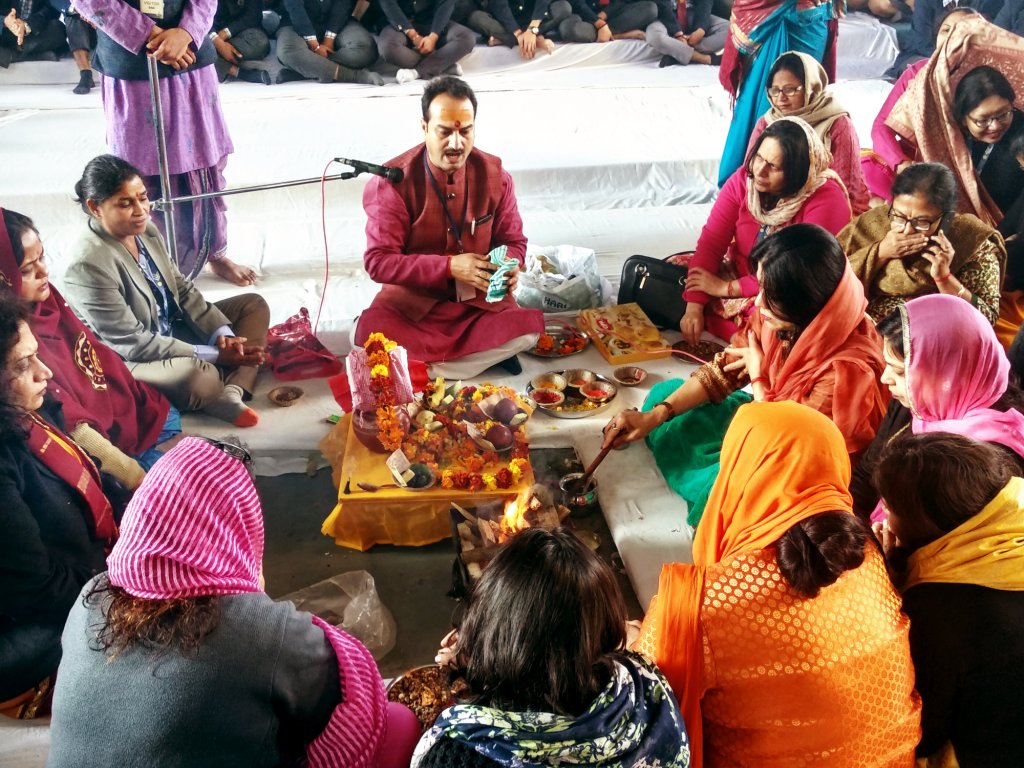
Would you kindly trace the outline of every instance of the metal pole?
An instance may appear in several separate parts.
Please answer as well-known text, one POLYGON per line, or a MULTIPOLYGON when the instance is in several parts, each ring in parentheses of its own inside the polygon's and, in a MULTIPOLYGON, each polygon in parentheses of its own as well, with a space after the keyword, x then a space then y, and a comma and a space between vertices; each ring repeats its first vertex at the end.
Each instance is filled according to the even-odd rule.
POLYGON ((150 202, 152 207, 159 210, 177 203, 189 202, 251 192, 284 188, 294 186, 338 180, 346 180, 356 177, 360 172, 345 172, 325 177, 313 177, 305 179, 264 184, 219 191, 169 198, 166 189, 164 193, 165 199, 150 202))
POLYGON ((166 239, 173 265, 178 265, 178 251, 175 233, 174 210, 175 201, 172 196, 169 171, 159 83, 158 62, 153 56, 147 56, 148 73, 157 144, 160 182, 161 186, 162 204, 168 208, 164 217, 166 239))

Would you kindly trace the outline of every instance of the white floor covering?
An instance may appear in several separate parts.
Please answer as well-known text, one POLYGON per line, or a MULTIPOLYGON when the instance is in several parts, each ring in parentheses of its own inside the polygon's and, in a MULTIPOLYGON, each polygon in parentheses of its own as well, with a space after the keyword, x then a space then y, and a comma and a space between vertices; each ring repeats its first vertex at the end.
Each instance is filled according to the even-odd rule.
MULTIPOLYGON (((528 239, 539 246, 567 243, 595 249, 602 274, 616 282, 623 260, 632 253, 663 255, 693 247, 714 197, 717 166, 730 118, 730 104, 713 68, 701 66, 657 68, 658 56, 640 42, 620 41, 602 45, 568 45, 526 64, 512 51, 479 47, 462 64, 479 98, 477 146, 501 156, 513 176, 528 239)), ((382 163, 421 140, 418 103, 423 83, 378 87, 302 83, 268 87, 230 82, 220 92, 236 150, 226 169, 230 188, 320 175, 331 157, 344 156, 382 163)), ((377 289, 362 270, 364 216, 360 202, 364 179, 327 184, 326 206, 330 275, 325 291, 319 185, 229 197, 229 253, 234 260, 256 266, 262 276, 257 288, 271 303, 273 322, 280 322, 304 305, 313 312, 325 294, 320 336, 335 353, 346 353, 352 319, 368 305, 377 289)), ((86 161, 106 150, 99 94, 73 96, 67 84, 78 81, 72 63, 64 62, 21 64, 0 73, 0 205, 31 215, 39 226, 58 282, 67 244, 84 220, 72 197, 72 187, 86 161)), ((602 507, 642 605, 654 594, 660 562, 689 559, 690 536, 684 523, 685 503, 667 488, 646 447, 636 446, 609 456, 598 474, 602 507)), ((276 383, 269 374, 262 376, 255 400, 262 422, 242 435, 260 457, 261 473, 302 471, 327 428, 323 417, 338 411, 323 381, 300 382, 308 396, 291 409, 275 409, 264 395, 276 383)), ((837 95, 851 112, 863 145, 870 144, 870 124, 890 86, 877 79, 896 56, 895 33, 871 18, 856 13, 841 23, 837 95)), ((530 438, 537 446, 575 446, 585 462, 597 454, 600 429, 609 416, 557 421, 539 415, 531 421, 530 438)), ((186 428, 214 435, 236 431, 210 419, 189 415, 186 428)), ((519 377, 490 379, 523 388, 531 373, 549 368, 543 361, 521 355, 527 370, 519 377)), ((659 377, 684 375, 690 368, 669 360, 646 366, 659 377)), ((200 288, 213 300, 238 291, 205 275, 200 288)), ((609 368, 593 349, 572 360, 604 372, 609 368)), ((622 390, 621 406, 640 405, 643 390, 622 390)))

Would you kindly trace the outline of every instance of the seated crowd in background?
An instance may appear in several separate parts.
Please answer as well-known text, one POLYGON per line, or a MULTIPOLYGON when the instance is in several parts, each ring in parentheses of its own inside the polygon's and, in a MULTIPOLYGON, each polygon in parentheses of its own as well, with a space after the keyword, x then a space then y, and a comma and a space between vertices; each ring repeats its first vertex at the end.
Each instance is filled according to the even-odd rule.
MULTIPOLYGON (((216 10, 209 36, 216 52, 218 79, 272 84, 268 68, 272 37, 276 39, 276 57, 282 68, 276 82, 311 80, 382 85, 388 77, 402 83, 457 72, 457 63, 477 45, 517 48, 524 59, 553 51, 554 43, 600 43, 618 39, 641 39, 662 56, 661 66, 695 63, 717 65, 727 59, 721 81, 736 96, 741 81, 763 79, 763 71, 749 73, 735 68, 734 43, 729 36, 730 20, 712 14, 713 0, 617 0, 611 3, 601 0, 373 0, 368 5, 347 0, 201 0, 216 10)), ((0 5, 5 21, 0 37, 0 67, 27 60, 54 60, 70 50, 81 73, 74 93, 87 94, 95 84, 89 60, 96 45, 96 33, 71 0, 11 0, 0 5)), ((766 67, 783 50, 773 43, 776 30, 791 25, 790 48, 825 63, 826 79, 834 76, 835 13, 831 2, 800 5, 791 11, 778 2, 738 0, 726 4, 739 41, 767 39, 769 45, 750 45, 752 61, 766 67)), ((891 21, 912 19, 910 32, 898 35, 900 54, 890 73, 894 80, 907 70, 915 73, 941 42, 934 37, 950 6, 940 0, 851 0, 846 6, 891 21)), ((979 13, 1015 35, 1024 32, 1023 0, 960 0, 953 9, 979 13)), ((855 213, 862 211, 859 187, 853 198, 855 213)), ((729 162, 722 180, 736 168, 729 162)), ((764 112, 760 100, 753 114, 764 112)), ((749 134, 749 123, 739 132, 749 134)))

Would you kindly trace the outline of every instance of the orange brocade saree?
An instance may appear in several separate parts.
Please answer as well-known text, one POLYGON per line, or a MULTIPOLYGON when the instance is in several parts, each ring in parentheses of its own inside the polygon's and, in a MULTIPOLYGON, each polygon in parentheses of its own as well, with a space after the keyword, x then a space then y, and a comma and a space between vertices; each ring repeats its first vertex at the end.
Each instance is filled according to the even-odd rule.
POLYGON ((914 750, 920 736, 920 702, 914 689, 907 623, 878 551, 869 543, 864 563, 809 600, 794 593, 777 567, 774 544, 793 525, 818 513, 851 510, 849 457, 841 434, 831 421, 807 407, 793 402, 751 403, 739 409, 723 444, 721 469, 693 544, 694 565, 671 563, 662 568, 659 587, 635 649, 652 652, 676 693, 691 741, 692 765, 778 767, 825 765, 846 768, 914 766, 914 750))

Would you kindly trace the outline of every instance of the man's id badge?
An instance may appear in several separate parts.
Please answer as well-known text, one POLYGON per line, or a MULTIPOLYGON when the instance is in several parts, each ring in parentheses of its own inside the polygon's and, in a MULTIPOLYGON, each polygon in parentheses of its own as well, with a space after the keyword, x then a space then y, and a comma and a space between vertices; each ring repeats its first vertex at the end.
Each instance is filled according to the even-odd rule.
POLYGON ((140 11, 144 14, 155 19, 164 19, 164 0, 140 0, 140 11))

